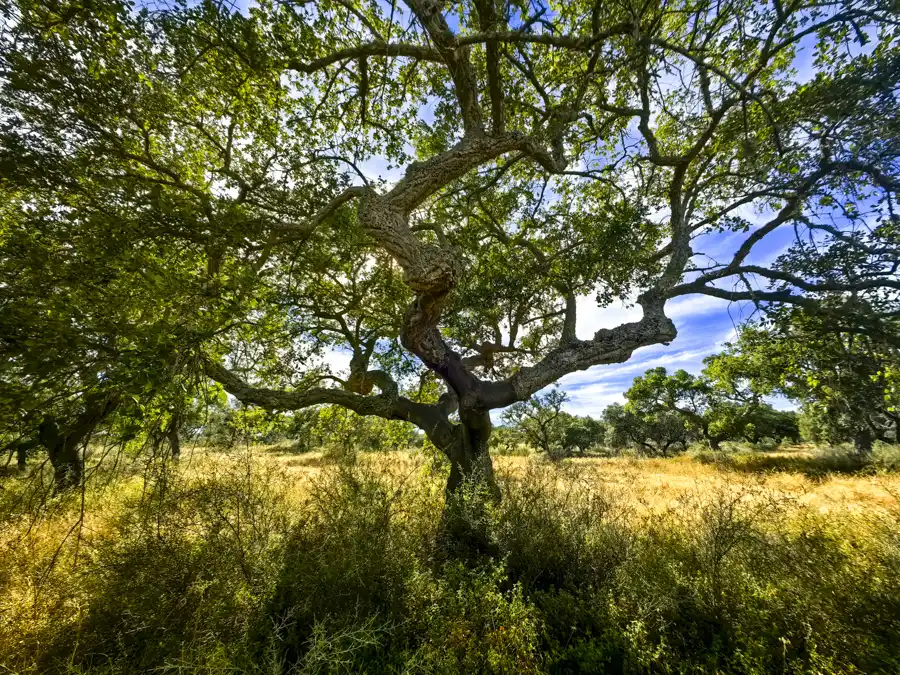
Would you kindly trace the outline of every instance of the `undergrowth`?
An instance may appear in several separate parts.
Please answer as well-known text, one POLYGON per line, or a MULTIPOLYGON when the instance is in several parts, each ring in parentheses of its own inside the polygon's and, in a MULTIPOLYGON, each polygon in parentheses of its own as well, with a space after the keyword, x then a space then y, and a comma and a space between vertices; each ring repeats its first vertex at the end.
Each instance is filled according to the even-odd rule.
POLYGON ((276 461, 242 456, 212 459, 188 468, 150 464, 144 471, 90 484, 84 494, 48 499, 36 482, 6 479, 0 497, 0 672, 31 673, 818 673, 897 673, 900 663, 900 507, 826 515, 735 473, 725 486, 697 490, 659 510, 648 511, 574 466, 533 463, 523 472, 502 477, 503 500, 488 512, 487 529, 497 555, 463 563, 443 555, 438 546, 443 494, 441 478, 426 461, 391 467, 361 459, 325 469, 311 484, 298 487, 276 461))

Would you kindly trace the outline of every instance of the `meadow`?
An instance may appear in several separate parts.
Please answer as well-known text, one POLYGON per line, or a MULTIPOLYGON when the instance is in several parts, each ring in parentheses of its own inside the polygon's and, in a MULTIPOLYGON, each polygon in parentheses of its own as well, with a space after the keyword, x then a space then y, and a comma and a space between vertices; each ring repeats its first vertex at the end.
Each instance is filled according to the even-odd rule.
POLYGON ((50 498, 36 471, 30 480, 5 477, 0 494, 0 672, 21 673, 287 673, 580 673, 896 673, 900 664, 900 476, 885 469, 891 459, 877 456, 873 466, 850 468, 835 455, 804 448, 779 453, 691 454, 671 459, 591 458, 552 463, 534 456, 496 458, 504 498, 483 524, 498 548, 495 556, 460 561, 436 544, 443 499, 443 466, 420 452, 364 453, 339 459, 317 452, 298 454, 283 446, 224 450, 189 448, 180 462, 150 458, 95 467, 84 492, 50 498))

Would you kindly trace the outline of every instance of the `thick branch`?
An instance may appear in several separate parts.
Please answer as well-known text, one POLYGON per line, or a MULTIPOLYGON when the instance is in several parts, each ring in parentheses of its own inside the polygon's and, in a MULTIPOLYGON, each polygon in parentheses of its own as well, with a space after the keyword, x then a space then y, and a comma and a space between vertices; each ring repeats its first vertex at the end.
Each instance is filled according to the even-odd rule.
MULTIPOLYGON (((504 94, 501 81, 500 68, 500 54, 497 40, 489 38, 486 42, 486 62, 488 78, 488 85, 491 102, 492 132, 496 134, 502 134, 505 130, 505 117, 504 94)), ((495 0, 477 0, 476 4, 482 30, 488 31, 492 30, 497 22, 497 16, 495 0)))
POLYGON ((407 3, 440 52, 441 57, 450 72, 459 106, 466 135, 480 135, 483 131, 482 113, 477 100, 478 86, 470 60, 467 48, 461 46, 442 15, 442 3, 437 0, 407 0, 407 3))
POLYGON ((296 410, 323 404, 339 405, 362 415, 376 416, 391 420, 400 420, 410 422, 424 430, 430 437, 456 433, 439 406, 413 402, 391 390, 376 396, 364 396, 339 389, 315 387, 301 391, 286 391, 251 386, 234 373, 218 363, 205 359, 204 368, 207 376, 218 382, 231 394, 244 403, 255 405, 270 410, 296 410))
POLYGON ((290 60, 284 64, 287 69, 306 74, 310 74, 339 62, 367 57, 405 57, 434 62, 443 62, 442 55, 438 50, 425 46, 397 43, 392 44, 378 41, 346 48, 307 63, 297 60, 290 60))
POLYGON ((521 368, 516 374, 500 383, 485 383, 485 395, 483 403, 489 408, 505 407, 519 400, 525 400, 534 393, 558 380, 564 375, 596 365, 625 362, 638 347, 669 342, 675 338, 677 333, 675 326, 664 314, 662 301, 654 295, 640 299, 644 312, 643 318, 638 322, 624 324, 612 329, 600 329, 591 340, 573 340, 560 345, 533 366, 521 368))
POLYGON ((753 274, 775 281, 782 281, 809 293, 834 292, 850 292, 880 288, 900 289, 900 280, 893 278, 872 278, 846 283, 825 281, 821 282, 810 281, 786 272, 753 265, 748 265, 734 268, 729 267, 714 273, 704 275, 703 280, 698 280, 689 284, 684 284, 673 289, 672 295, 682 295, 686 292, 697 292, 690 290, 701 287, 711 279, 718 279, 736 275, 753 274))
POLYGON ((403 179, 384 197, 393 207, 405 214, 409 213, 436 192, 473 169, 511 151, 519 150, 530 156, 547 171, 557 173, 566 169, 553 156, 550 151, 533 138, 517 132, 490 137, 486 136, 468 137, 457 143, 454 147, 423 162, 415 162, 409 165, 403 179))

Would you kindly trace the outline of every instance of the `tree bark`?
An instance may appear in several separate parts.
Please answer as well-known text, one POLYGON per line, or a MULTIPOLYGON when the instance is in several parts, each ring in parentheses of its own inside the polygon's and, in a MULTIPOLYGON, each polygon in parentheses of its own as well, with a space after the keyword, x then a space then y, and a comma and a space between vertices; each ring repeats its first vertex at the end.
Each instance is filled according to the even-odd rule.
POLYGON ((867 459, 871 456, 873 443, 873 436, 871 431, 867 428, 859 428, 854 435, 854 446, 857 457, 861 459, 867 459))
POLYGON ((30 444, 24 441, 19 443, 16 449, 17 461, 17 470, 20 474, 26 472, 27 458, 27 454, 30 444))
POLYGON ((447 482, 446 490, 448 495, 455 493, 466 484, 480 485, 487 489, 493 500, 500 500, 500 492, 495 479, 492 462, 489 452, 489 440, 492 430, 489 412, 477 412, 461 413, 461 420, 458 437, 455 443, 444 450, 451 462, 451 472, 447 482))
POLYGON ((80 485, 83 474, 82 458, 78 450, 79 438, 75 438, 70 434, 60 434, 56 420, 49 419, 44 421, 40 426, 39 433, 41 442, 47 449, 50 462, 54 470, 54 493, 61 493, 80 485))
POLYGON ((172 459, 177 461, 180 457, 181 451, 179 432, 179 417, 177 413, 172 416, 167 429, 167 436, 170 447, 172 459))
POLYGON ((61 493, 81 485, 83 474, 83 458, 79 450, 82 445, 86 445, 97 426, 119 406, 119 399, 117 395, 95 394, 86 398, 83 412, 61 431, 57 419, 53 417, 46 418, 39 426, 38 438, 41 444, 47 449, 50 461, 54 469, 54 493, 61 493))
POLYGON ((457 428, 455 441, 442 449, 451 461, 451 468, 445 490, 445 504, 439 529, 439 544, 443 552, 456 558, 469 559, 497 555, 499 549, 491 534, 490 507, 500 501, 501 494, 494 473, 488 445, 492 427, 488 411, 460 412, 461 423, 457 428))

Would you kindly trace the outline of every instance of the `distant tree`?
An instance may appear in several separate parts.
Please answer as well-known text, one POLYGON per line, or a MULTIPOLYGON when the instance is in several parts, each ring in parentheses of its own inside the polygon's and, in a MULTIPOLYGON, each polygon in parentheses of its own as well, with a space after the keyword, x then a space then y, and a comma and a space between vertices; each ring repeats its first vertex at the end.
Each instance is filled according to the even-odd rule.
POLYGON ((777 441, 784 439, 794 443, 800 441, 800 417, 797 412, 789 410, 777 410, 769 403, 761 403, 756 408, 742 429, 742 436, 748 442, 756 444, 767 438, 777 441))
POLYGON ((801 410, 798 422, 798 426, 801 437, 806 441, 819 445, 824 444, 833 444, 848 440, 846 428, 835 427, 835 422, 840 422, 839 417, 827 414, 820 406, 805 404, 801 410))
POLYGON ((508 455, 516 453, 519 446, 525 444, 526 440, 519 427, 504 424, 496 427, 491 438, 491 450, 502 455, 508 455))
POLYGON ((720 374, 716 359, 712 357, 706 361, 708 366, 702 375, 694 376, 682 369, 669 376, 665 368, 660 367, 649 370, 643 375, 635 378, 633 385, 625 394, 630 408, 637 413, 644 415, 666 412, 680 415, 684 424, 705 440, 711 449, 718 450, 722 441, 740 439, 756 433, 753 429, 766 427, 766 419, 771 416, 767 411, 763 412, 761 396, 736 380, 730 380, 720 374))
POLYGON ((626 444, 631 444, 646 454, 667 457, 672 450, 685 450, 690 439, 689 431, 680 415, 666 410, 638 411, 628 405, 612 404, 605 409, 603 419, 607 426, 612 447, 620 447, 626 444))
POLYGON ((604 423, 589 416, 566 416, 563 421, 564 430, 562 443, 564 452, 568 454, 578 453, 583 455, 588 449, 604 444, 606 429, 604 423))
POLYGON ((837 321, 830 317, 801 310, 783 308, 769 312, 765 320, 744 328, 726 352, 730 370, 752 378, 758 388, 780 393, 803 404, 804 429, 815 440, 833 443, 851 440, 860 456, 868 456, 874 439, 897 440, 897 431, 900 420, 900 401, 893 377, 900 359, 895 333, 837 321))
POLYGON ((320 428, 319 421, 319 408, 307 408, 291 412, 286 427, 286 435, 295 445, 298 451, 307 452, 317 448, 322 444, 316 432, 320 428))
POLYGON ((555 387, 545 394, 533 396, 527 400, 511 405, 502 415, 504 422, 520 431, 527 442, 538 451, 546 453, 548 457, 555 459, 561 458, 565 453, 565 438, 568 416, 561 409, 567 398, 566 393, 555 387))

